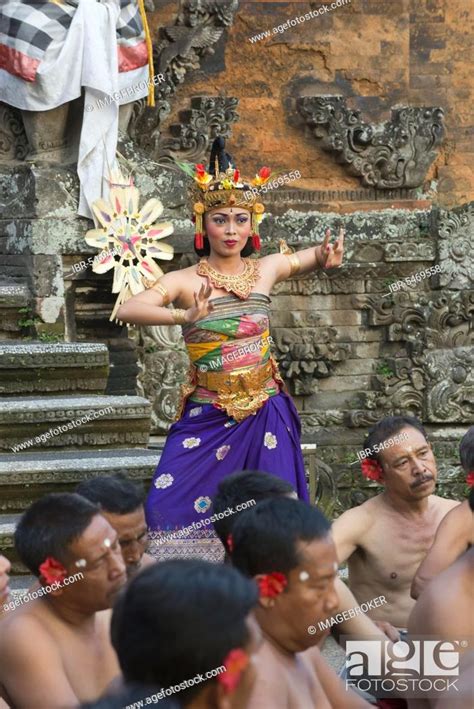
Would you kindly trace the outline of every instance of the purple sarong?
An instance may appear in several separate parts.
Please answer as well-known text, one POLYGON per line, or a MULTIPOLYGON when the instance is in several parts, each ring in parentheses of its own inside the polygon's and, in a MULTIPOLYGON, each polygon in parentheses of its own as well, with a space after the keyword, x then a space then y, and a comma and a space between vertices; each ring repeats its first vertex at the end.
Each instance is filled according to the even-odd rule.
POLYGON ((154 476, 146 504, 146 515, 152 542, 150 552, 159 557, 198 555, 217 561, 223 556, 223 550, 209 523, 211 501, 219 483, 228 474, 247 469, 268 472, 288 481, 295 489, 301 499, 308 500, 308 496, 303 459, 300 446, 300 421, 292 399, 283 391, 268 400, 256 414, 237 423, 211 404, 198 404, 188 401, 182 418, 171 427, 161 459, 154 476), (202 529, 192 529, 184 536, 169 535, 175 531, 203 520, 202 529))

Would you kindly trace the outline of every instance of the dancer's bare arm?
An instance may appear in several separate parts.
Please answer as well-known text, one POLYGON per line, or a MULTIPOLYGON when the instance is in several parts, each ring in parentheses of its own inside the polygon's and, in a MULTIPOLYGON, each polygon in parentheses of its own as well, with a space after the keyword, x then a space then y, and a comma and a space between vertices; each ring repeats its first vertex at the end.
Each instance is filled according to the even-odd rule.
MULTIPOLYGON (((117 313, 117 319, 124 322, 142 325, 172 325, 176 324, 172 311, 165 306, 165 296, 160 290, 153 287, 132 297, 121 306, 117 313)), ((180 304, 180 299, 185 295, 189 297, 189 294, 184 292, 183 281, 186 277, 184 271, 174 271, 163 276, 158 280, 168 293, 166 303, 180 304)), ((213 305, 208 301, 213 288, 202 286, 200 290, 194 293, 194 305, 186 309, 186 322, 194 322, 204 317, 213 310, 213 305)))
MULTIPOLYGON (((344 230, 341 228, 337 239, 334 244, 330 244, 331 234, 329 229, 326 230, 324 240, 322 244, 297 251, 297 256, 300 266, 297 275, 303 275, 308 274, 318 269, 326 269, 339 267, 342 263, 344 239, 344 230)), ((260 259, 261 268, 267 270, 271 270, 273 280, 272 285, 289 278, 291 271, 291 263, 287 255, 283 254, 271 254, 260 259)))
POLYGON ((336 548, 339 564, 344 563, 353 554, 357 547, 361 545, 363 537, 370 527, 371 523, 371 518, 363 507, 356 507, 346 511, 338 518, 334 521, 331 531, 336 548))

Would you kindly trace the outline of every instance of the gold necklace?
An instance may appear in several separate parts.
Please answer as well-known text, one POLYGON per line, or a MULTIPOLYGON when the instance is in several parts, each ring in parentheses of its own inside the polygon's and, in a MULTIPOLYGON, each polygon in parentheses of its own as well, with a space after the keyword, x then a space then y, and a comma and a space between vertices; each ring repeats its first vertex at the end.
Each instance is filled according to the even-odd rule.
POLYGON ((238 297, 242 299, 247 299, 253 287, 259 278, 259 265, 257 259, 243 258, 242 260, 245 265, 243 273, 236 275, 223 274, 219 272, 211 266, 206 259, 201 259, 198 264, 197 271, 198 275, 206 276, 214 287, 226 290, 233 293, 238 297))

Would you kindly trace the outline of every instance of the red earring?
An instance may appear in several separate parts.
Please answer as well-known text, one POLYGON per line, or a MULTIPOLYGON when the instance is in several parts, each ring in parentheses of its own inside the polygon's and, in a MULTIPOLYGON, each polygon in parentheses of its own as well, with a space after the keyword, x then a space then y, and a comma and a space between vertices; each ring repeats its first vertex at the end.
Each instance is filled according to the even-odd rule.
POLYGON ((196 249, 203 249, 204 246, 203 235, 201 232, 195 234, 194 244, 196 249))
POLYGON ((252 244, 254 248, 256 251, 260 251, 261 247, 261 245, 260 238, 258 234, 254 233, 251 238, 252 238, 252 244))

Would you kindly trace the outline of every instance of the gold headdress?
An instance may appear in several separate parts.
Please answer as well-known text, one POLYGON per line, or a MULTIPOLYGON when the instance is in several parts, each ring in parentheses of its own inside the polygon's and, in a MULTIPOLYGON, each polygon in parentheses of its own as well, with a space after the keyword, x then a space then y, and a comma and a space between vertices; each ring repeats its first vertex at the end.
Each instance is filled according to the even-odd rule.
POLYGON ((198 249, 203 248, 203 213, 221 207, 240 207, 251 211, 252 241, 255 249, 260 251, 259 224, 265 209, 264 205, 259 201, 257 188, 265 184, 272 175, 270 168, 266 167, 261 168, 258 174, 250 180, 241 177, 239 171, 233 166, 231 157, 225 150, 225 140, 221 137, 217 137, 214 141, 211 151, 209 173, 202 164, 197 164, 194 168, 184 163, 178 163, 181 168, 194 179, 194 185, 191 191, 193 202, 193 209, 195 221, 195 244, 198 249))

